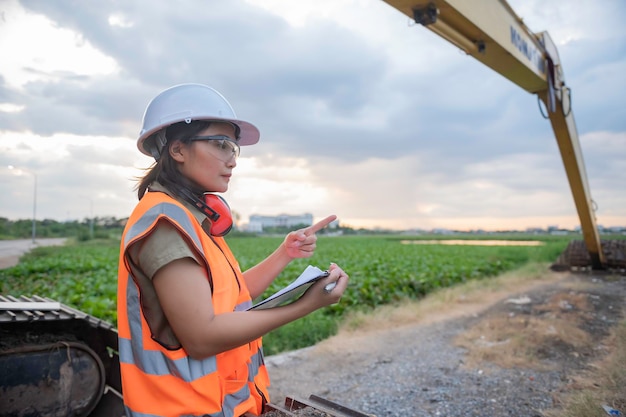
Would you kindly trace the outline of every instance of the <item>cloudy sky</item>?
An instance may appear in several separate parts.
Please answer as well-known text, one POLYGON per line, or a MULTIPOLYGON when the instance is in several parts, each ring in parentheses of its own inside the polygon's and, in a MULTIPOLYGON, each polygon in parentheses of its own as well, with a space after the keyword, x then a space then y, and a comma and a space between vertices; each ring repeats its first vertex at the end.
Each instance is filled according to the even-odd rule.
MULTIPOLYGON (((356 227, 481 229, 491 230, 549 226, 574 227, 580 224, 550 123, 541 116, 536 98, 380 0, 230 0, 158 2, 145 0, 82 2, 62 0, 0 0, 0 218, 21 219, 32 217, 35 178, 37 185, 36 218, 62 220, 100 216, 127 217, 135 204, 135 180, 152 161, 138 152, 136 141, 146 103, 165 87, 193 81, 214 87, 228 99, 239 117, 257 124, 262 134, 258 145, 243 148, 226 198, 245 223, 251 213, 264 215, 312 213, 316 219, 336 213, 343 225, 356 227)), ((567 84, 572 90, 573 108, 599 225, 626 227, 626 10, 623 0, 510 0, 511 5, 534 32, 548 31, 558 48, 567 84)))

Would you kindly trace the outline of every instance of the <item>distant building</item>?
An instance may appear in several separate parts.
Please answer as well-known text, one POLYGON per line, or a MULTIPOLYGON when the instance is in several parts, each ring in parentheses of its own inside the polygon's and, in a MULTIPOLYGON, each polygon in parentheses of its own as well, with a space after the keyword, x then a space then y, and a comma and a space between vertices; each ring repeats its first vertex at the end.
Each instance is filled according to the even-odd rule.
POLYGON ((263 232, 265 228, 278 227, 288 227, 286 228, 297 226, 309 226, 313 224, 313 215, 309 213, 306 213, 301 215, 292 215, 282 214, 274 216, 251 215, 246 229, 250 232, 263 232))

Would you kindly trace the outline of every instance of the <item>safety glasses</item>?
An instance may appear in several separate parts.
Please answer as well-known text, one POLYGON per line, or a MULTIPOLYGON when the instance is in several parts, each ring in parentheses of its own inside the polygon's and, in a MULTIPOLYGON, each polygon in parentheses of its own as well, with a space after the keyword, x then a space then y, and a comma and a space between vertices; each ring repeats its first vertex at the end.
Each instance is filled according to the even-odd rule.
POLYGON ((233 158, 238 158, 240 154, 240 146, 233 140, 227 136, 223 135, 214 135, 210 136, 195 136, 188 139, 191 141, 208 141, 209 145, 209 149, 211 149, 213 155, 224 162, 230 161, 233 158))

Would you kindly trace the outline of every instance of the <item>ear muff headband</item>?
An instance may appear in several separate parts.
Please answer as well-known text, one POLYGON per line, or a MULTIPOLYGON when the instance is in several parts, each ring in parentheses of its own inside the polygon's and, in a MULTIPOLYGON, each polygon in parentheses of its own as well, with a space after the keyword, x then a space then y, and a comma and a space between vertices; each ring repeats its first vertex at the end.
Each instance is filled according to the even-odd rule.
POLYGON ((210 193, 205 193, 202 200, 187 190, 181 188, 175 192, 195 206, 204 214, 206 215, 211 224, 209 232, 212 236, 224 236, 232 229, 233 223, 231 210, 224 198, 218 195, 210 193))

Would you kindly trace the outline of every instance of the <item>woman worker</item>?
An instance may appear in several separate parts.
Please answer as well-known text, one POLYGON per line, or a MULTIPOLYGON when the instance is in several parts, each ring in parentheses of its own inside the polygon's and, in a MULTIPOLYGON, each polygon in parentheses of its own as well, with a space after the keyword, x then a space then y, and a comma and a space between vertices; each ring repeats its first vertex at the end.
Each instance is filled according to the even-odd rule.
POLYGON ((261 337, 266 333, 321 308, 338 302, 348 283, 348 275, 334 263, 329 266, 330 275, 316 283, 298 300, 288 305, 262 310, 248 310, 252 303, 293 259, 311 257, 316 247, 316 233, 337 218, 333 215, 311 226, 288 234, 278 248, 259 264, 243 272, 223 237, 232 225, 229 208, 215 193, 226 192, 241 147, 254 144, 259 141, 259 131, 254 125, 238 119, 229 103, 219 92, 202 84, 181 84, 161 92, 147 105, 138 142, 140 152, 154 157, 156 161, 137 185, 139 202, 129 218, 122 237, 118 279, 118 315, 119 349, 124 402, 127 416, 224 416, 259 415, 268 400, 269 378, 264 364, 261 337), (330 292, 323 289, 330 283, 337 284, 330 292))

